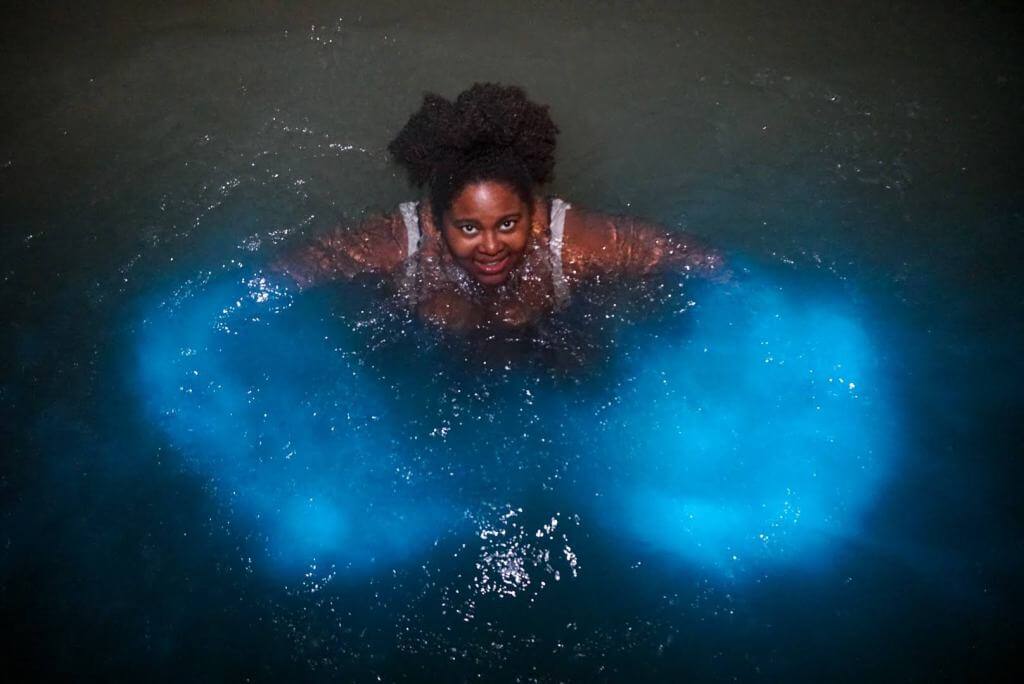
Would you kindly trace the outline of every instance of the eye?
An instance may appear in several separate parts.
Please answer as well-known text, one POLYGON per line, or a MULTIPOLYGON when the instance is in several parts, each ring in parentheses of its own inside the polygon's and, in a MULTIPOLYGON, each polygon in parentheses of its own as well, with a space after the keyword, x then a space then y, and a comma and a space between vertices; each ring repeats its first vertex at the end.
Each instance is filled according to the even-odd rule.
POLYGON ((477 233, 479 229, 475 225, 471 224, 463 224, 458 226, 459 230, 460 230, 466 235, 473 235, 477 233))
POLYGON ((506 218, 500 225, 500 229, 506 232, 511 231, 515 226, 518 220, 514 218, 506 218))

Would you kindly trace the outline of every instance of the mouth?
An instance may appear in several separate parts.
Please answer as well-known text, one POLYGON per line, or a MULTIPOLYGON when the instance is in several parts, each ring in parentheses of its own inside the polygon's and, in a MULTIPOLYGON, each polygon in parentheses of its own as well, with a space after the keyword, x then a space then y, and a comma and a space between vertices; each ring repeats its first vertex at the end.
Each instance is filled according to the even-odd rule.
POLYGON ((509 255, 499 259, 481 260, 483 259, 474 259, 473 264, 478 280, 484 283, 489 284, 503 281, 507 270, 511 262, 511 256, 509 255))

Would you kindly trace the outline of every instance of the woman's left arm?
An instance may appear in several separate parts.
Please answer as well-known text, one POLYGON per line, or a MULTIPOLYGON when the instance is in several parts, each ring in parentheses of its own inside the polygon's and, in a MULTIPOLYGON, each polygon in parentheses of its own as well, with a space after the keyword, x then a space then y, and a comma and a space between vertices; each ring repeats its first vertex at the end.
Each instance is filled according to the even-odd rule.
POLYGON ((594 275, 615 275, 638 276, 661 272, 680 272, 711 279, 728 278, 721 254, 691 235, 683 233, 673 233, 660 226, 630 217, 609 215, 571 208, 566 215, 565 234, 563 248, 563 269, 573 279, 585 279, 594 275))

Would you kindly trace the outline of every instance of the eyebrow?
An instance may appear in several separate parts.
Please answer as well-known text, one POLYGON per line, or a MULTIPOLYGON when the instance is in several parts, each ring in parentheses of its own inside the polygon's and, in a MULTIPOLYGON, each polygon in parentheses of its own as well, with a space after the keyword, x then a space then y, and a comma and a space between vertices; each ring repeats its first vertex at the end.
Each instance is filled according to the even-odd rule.
MULTIPOLYGON (((464 218, 452 217, 451 220, 454 223, 470 223, 479 225, 479 221, 473 218, 464 218)), ((498 221, 500 222, 512 218, 521 218, 522 214, 521 212, 513 212, 499 217, 498 221)))

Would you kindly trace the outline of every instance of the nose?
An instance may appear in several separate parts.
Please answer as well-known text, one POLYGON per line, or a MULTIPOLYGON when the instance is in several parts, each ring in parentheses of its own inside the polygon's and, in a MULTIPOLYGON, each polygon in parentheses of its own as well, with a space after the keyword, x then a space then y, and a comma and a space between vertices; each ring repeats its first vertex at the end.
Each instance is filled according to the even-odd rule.
POLYGON ((502 245, 495 231, 485 230, 480 238, 482 238, 478 246, 478 251, 486 256, 495 256, 501 251, 502 245))

